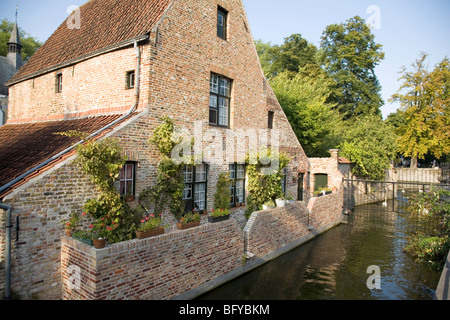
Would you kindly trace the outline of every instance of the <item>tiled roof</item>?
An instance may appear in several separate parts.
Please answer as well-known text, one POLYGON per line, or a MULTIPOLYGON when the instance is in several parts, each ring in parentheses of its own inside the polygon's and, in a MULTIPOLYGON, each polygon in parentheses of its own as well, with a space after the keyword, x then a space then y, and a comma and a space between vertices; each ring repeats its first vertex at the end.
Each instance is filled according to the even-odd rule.
POLYGON ((350 164, 353 163, 349 160, 343 157, 338 157, 338 159, 339 163, 344 164, 350 164))
POLYGON ((91 0, 80 7, 79 29, 76 28, 76 20, 71 19, 67 24, 68 17, 50 37, 34 54, 30 59, 11 80, 12 83, 29 75, 62 63, 120 43, 149 33, 159 20, 172 0, 91 0))
MULTIPOLYGON (((6 124, 0 127, 0 188, 12 180, 45 161, 58 154, 78 141, 78 138, 70 138, 59 135, 55 135, 55 133, 71 130, 76 130, 93 133, 122 116, 120 115, 107 115, 78 119, 20 124, 6 124)), ((52 164, 62 160, 61 158, 55 160, 52 164)), ((5 191, 0 194, 0 198, 5 195, 5 191)))

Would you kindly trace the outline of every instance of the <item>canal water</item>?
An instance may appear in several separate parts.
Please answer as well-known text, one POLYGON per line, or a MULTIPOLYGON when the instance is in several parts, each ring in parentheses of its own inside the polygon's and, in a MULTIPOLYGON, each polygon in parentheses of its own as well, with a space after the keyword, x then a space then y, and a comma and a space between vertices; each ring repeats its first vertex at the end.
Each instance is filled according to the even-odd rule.
MULTIPOLYGON (((435 225, 423 221, 405 212, 387 212, 380 203, 357 207, 348 217, 348 223, 339 225, 289 252, 238 278, 199 297, 199 300, 432 300, 440 277, 440 272, 435 272, 417 263, 403 251, 408 236, 415 231, 434 232, 435 225), (379 268, 379 288, 368 289, 368 278, 377 275, 368 267, 375 266, 379 268)), ((369 280, 372 285, 378 283, 369 280)))

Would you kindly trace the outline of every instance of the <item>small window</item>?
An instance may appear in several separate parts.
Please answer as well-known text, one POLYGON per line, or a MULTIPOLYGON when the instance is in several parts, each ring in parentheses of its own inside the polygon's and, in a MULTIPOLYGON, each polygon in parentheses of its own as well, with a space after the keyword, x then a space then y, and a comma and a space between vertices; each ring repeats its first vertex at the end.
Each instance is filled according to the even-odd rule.
POLYGON ((131 162, 127 162, 121 170, 119 174, 119 194, 124 196, 128 196, 135 195, 135 189, 134 191, 135 183, 135 163, 131 162))
POLYGON ((228 12, 222 8, 220 7, 218 8, 217 19, 217 36, 225 40, 227 40, 227 20, 228 12))
POLYGON ((216 125, 225 127, 229 127, 230 110, 231 90, 231 80, 221 76, 215 74, 211 74, 210 83, 209 113, 209 124, 216 125))
POLYGON ((134 70, 132 71, 128 71, 126 75, 126 85, 127 89, 131 89, 135 87, 135 72, 134 70))
POLYGON ((234 163, 229 165, 229 175, 231 180, 230 191, 230 203, 232 207, 236 206, 239 203, 245 203, 245 164, 238 164, 234 163))
POLYGON ((269 129, 273 129, 274 111, 273 113, 273 111, 269 111, 268 114, 268 127, 269 129))
POLYGON ((58 93, 62 92, 62 73, 58 73, 56 76, 56 92, 58 93))
POLYGON ((317 191, 328 186, 328 175, 326 174, 315 174, 314 177, 315 181, 314 182, 314 191, 317 191))

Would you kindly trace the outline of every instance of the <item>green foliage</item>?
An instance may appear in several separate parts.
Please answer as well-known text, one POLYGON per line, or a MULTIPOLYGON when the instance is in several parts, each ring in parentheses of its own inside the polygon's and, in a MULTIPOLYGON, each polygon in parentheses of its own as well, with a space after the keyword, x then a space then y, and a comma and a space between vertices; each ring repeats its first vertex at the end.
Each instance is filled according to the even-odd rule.
POLYGON ((270 43, 264 43, 260 41, 256 41, 256 48, 261 57, 262 64, 266 77, 271 78, 277 76, 280 72, 285 72, 294 76, 298 71, 300 67, 302 67, 313 64, 317 64, 317 48, 306 40, 299 34, 294 34, 284 39, 283 45, 270 45, 270 43))
POLYGON ((412 165, 414 168, 418 158, 423 159, 427 153, 431 153, 438 159, 445 155, 450 153, 450 140, 449 136, 450 128, 450 62, 448 58, 443 59, 440 63, 436 65, 433 71, 429 72, 426 68, 425 61, 429 55, 422 53, 420 57, 412 64, 413 70, 409 72, 404 66, 399 80, 403 81, 398 92, 392 96, 391 101, 399 102, 402 107, 401 111, 404 120, 399 125, 397 129, 399 147, 404 156, 413 158, 412 165))
POLYGON ((281 181, 284 176, 283 170, 288 164, 290 159, 286 154, 270 149, 261 149, 260 151, 254 154, 247 154, 246 158, 248 182, 247 189, 249 193, 247 200, 247 206, 245 214, 248 219, 252 212, 262 209, 262 205, 270 201, 274 202, 276 199, 284 196, 281 188, 281 181), (277 164, 279 165, 272 168, 268 167, 272 164, 277 164))
POLYGON ((331 93, 330 87, 333 82, 321 69, 313 65, 309 65, 299 69, 297 74, 294 76, 287 72, 282 72, 270 81, 273 90, 306 154, 310 157, 323 157, 328 156, 329 149, 335 148, 339 145, 342 135, 342 122, 341 117, 334 105, 326 102, 331 93))
POLYGON ((137 230, 145 232, 157 229, 163 226, 162 214, 153 215, 155 214, 150 214, 150 216, 146 216, 145 218, 141 219, 141 223, 137 230))
POLYGON ((375 180, 384 180, 385 176, 385 170, 389 168, 391 160, 395 157, 397 149, 396 144, 395 135, 392 127, 384 122, 377 116, 372 115, 360 119, 356 119, 348 128, 345 133, 345 140, 340 146, 342 156, 353 162, 353 167, 352 171, 355 175, 375 180))
MULTIPOLYGON (((23 61, 27 61, 40 46, 43 44, 35 38, 31 36, 25 32, 19 27, 19 34, 21 43, 23 46, 21 56, 23 61)), ((14 26, 14 22, 10 22, 6 19, 2 19, 0 23, 0 56, 6 56, 8 52, 8 47, 7 43, 8 43, 14 26)))
POLYGON ((230 209, 213 209, 210 214, 211 217, 220 217, 230 215, 231 213, 230 209))
POLYGON ((182 224, 186 224, 192 222, 196 222, 201 220, 201 217, 199 213, 185 213, 181 219, 180 217, 180 221, 182 224))
POLYGON ((449 236, 439 237, 435 236, 431 237, 422 233, 417 233, 408 238, 408 244, 405 246, 404 251, 414 257, 415 261, 419 263, 422 263, 434 270, 439 271, 444 267, 448 253, 450 249, 450 240, 449 236))
POLYGON ((381 117, 381 112, 380 107, 384 104, 380 94, 381 87, 375 74, 375 68, 384 58, 384 54, 381 50, 382 46, 374 41, 374 36, 364 20, 357 15, 344 23, 329 25, 323 33, 321 43, 322 55, 321 59, 324 67, 327 72, 336 82, 333 93, 330 97, 329 101, 336 104, 344 119, 350 119, 356 116, 371 115, 377 115, 381 117))
POLYGON ((411 200, 408 211, 414 214, 419 214, 428 218, 437 218, 441 224, 443 236, 432 236, 421 233, 417 233, 410 237, 404 251, 412 255, 417 262, 423 263, 436 270, 441 270, 445 263, 450 247, 450 191, 441 188, 431 190, 416 194, 411 200))
POLYGON ((426 191, 418 193, 412 197, 411 196, 410 203, 408 209, 409 212, 415 214, 420 214, 427 217, 434 217, 438 218, 442 227, 444 232, 450 234, 450 191, 440 188, 433 187, 430 191, 426 191))
POLYGON ((216 185, 216 190, 214 196, 214 209, 230 209, 231 205, 230 204, 230 193, 231 181, 229 177, 229 173, 227 172, 221 172, 219 175, 218 181, 216 185))
POLYGON ((88 175, 92 183, 97 187, 99 194, 96 198, 88 199, 85 203, 83 208, 96 222, 92 224, 92 235, 96 237, 108 237, 108 242, 111 243, 132 239, 138 221, 136 212, 127 205, 115 188, 114 182, 118 177, 120 171, 126 160, 122 155, 122 148, 115 139, 108 138, 104 138, 100 140, 88 139, 88 134, 77 131, 62 132, 57 134, 69 137, 77 137, 85 141, 75 146, 77 153, 75 161, 79 168, 88 175))
POLYGON ((170 212, 179 220, 184 214, 184 203, 182 199, 182 195, 184 187, 184 181, 182 172, 183 164, 174 162, 171 158, 172 149, 181 141, 178 139, 173 139, 175 127, 172 121, 169 117, 164 117, 162 124, 157 127, 150 138, 149 143, 154 144, 161 153, 162 157, 158 167, 158 177, 155 185, 148 187, 141 192, 139 196, 139 202, 142 208, 148 213, 153 205, 155 212, 162 212, 165 205, 169 205, 170 212))

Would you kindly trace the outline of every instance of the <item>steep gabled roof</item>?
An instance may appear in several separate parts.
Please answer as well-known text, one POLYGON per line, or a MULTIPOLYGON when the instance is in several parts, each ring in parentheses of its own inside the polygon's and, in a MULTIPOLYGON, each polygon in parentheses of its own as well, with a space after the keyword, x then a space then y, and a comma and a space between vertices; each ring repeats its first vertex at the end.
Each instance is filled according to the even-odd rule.
MULTIPOLYGON (((80 140, 77 138, 68 138, 54 133, 76 130, 90 133, 91 134, 120 118, 122 115, 106 115, 77 119, 19 124, 6 124, 0 127, 0 188, 4 186, 29 170, 55 156, 80 140)), ((18 184, 22 184, 34 176, 41 173, 72 154, 72 152, 64 156, 59 157, 29 177, 21 180, 18 184)), ((18 185, 14 185, 9 188, 0 192, 0 198, 1 198, 18 185)), ((103 133, 106 133, 114 127, 111 127, 103 133)))
POLYGON ((79 21, 75 16, 69 16, 50 37, 34 54, 30 59, 8 83, 10 85, 25 79, 30 76, 66 62, 115 45, 123 42, 150 33, 173 0, 91 0, 79 8, 79 21))

